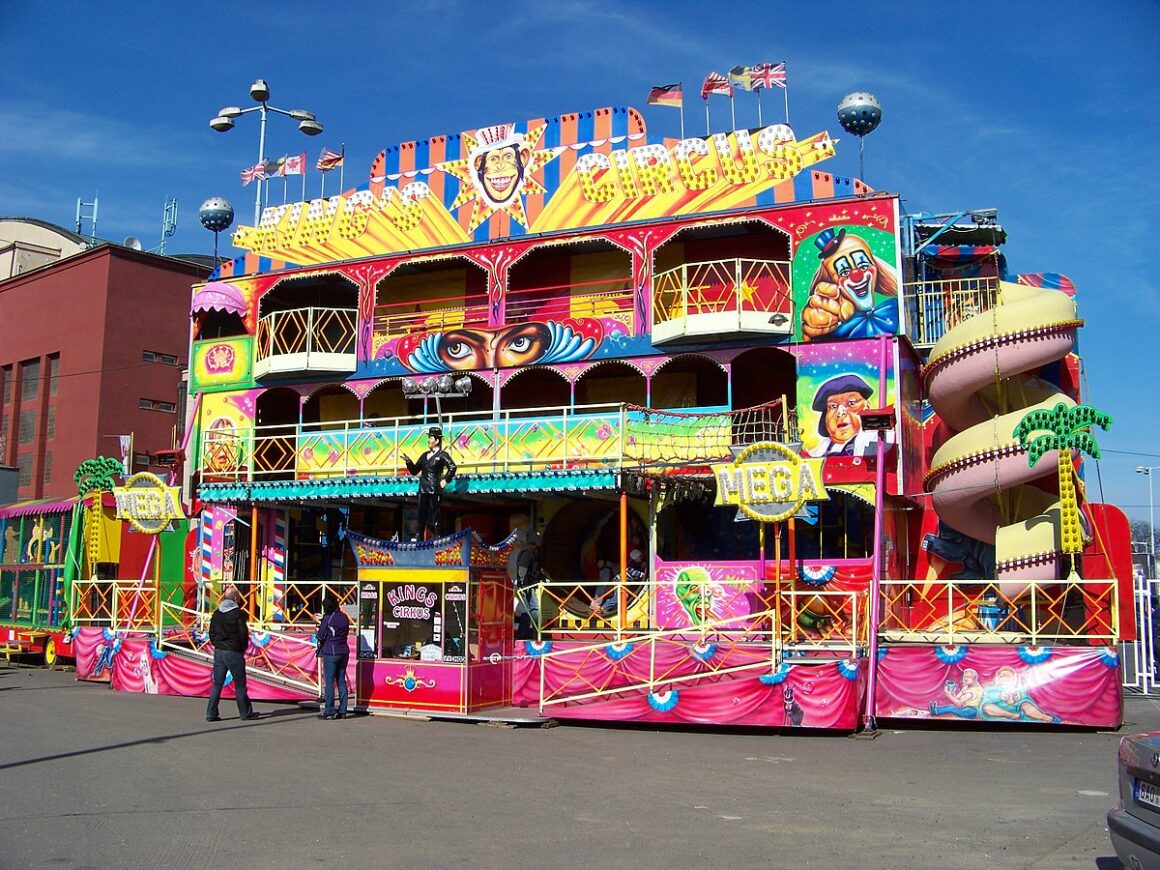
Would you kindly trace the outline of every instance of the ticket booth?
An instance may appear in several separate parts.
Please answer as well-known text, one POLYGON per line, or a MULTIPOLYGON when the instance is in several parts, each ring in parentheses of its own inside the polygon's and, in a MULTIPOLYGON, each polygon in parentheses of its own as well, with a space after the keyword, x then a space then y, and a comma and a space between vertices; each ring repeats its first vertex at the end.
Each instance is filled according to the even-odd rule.
POLYGON ((358 706, 368 710, 385 709, 465 714, 511 703, 511 685, 513 592, 506 568, 516 535, 493 547, 485 546, 469 529, 431 542, 391 542, 347 532, 358 563, 359 609, 357 627, 356 697, 358 706))

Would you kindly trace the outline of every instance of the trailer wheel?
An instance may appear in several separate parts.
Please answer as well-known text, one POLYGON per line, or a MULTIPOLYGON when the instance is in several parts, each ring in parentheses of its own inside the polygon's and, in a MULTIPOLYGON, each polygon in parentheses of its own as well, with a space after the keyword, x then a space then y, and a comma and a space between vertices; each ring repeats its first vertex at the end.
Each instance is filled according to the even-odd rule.
POLYGON ((45 666, 51 669, 57 664, 59 658, 56 646, 56 639, 50 636, 45 643, 43 653, 43 657, 45 666))

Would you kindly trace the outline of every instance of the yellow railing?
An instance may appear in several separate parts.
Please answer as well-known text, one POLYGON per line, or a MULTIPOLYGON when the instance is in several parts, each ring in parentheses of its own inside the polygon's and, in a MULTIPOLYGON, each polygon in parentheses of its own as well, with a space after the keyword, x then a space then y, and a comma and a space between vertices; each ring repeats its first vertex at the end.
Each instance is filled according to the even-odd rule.
POLYGON ((156 586, 151 579, 144 584, 130 580, 110 580, 106 581, 76 581, 72 584, 70 608, 74 626, 99 626, 114 631, 150 631, 159 625, 161 600, 156 586))
POLYGON ((357 310, 311 307, 274 312, 259 318, 256 335, 256 360, 260 362, 274 356, 296 354, 356 354, 357 310))
POLYGON ((929 347, 934 345, 947 331, 970 317, 991 309, 997 304, 999 285, 998 277, 962 278, 908 282, 904 286, 908 316, 908 332, 915 347, 929 347))
POLYGON ((1058 644, 1112 643, 1118 639, 1117 581, 1108 579, 1019 583, 1016 588, 987 581, 947 581, 930 584, 906 580, 884 580, 881 584, 880 638, 892 642, 935 643, 949 645, 961 643, 1049 645, 1058 644))
POLYGON ((743 259, 723 260, 684 264, 656 275, 653 281, 652 323, 657 324, 692 315, 734 311, 741 312, 749 311, 771 314, 779 313, 792 317, 792 287, 789 262, 743 259))

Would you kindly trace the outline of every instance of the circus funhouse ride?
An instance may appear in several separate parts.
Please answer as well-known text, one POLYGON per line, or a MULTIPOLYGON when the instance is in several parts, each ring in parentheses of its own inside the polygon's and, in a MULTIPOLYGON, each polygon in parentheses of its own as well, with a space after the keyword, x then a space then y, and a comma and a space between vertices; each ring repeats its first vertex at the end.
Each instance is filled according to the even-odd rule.
MULTIPOLYGON (((251 619, 250 678, 255 698, 316 698, 312 627, 324 593, 334 592, 355 623, 350 667, 359 709, 455 716, 496 715, 853 730, 889 718, 1116 726, 1122 714, 1116 643, 1133 632, 1124 515, 1085 498, 1082 455, 1099 455, 1091 428, 1110 421, 1079 403, 1075 287, 1059 274, 1008 275, 995 212, 903 215, 899 197, 824 170, 836 146, 826 131, 799 137, 786 125, 651 143, 635 109, 605 108, 402 143, 377 155, 365 186, 326 199, 266 208, 258 226, 238 228, 233 243, 247 252, 193 289, 189 450, 192 574, 183 584, 79 576, 70 583, 72 643, 80 677, 107 677, 121 690, 205 695, 211 680, 206 620, 224 583, 237 584, 251 619), (443 537, 424 539, 404 455, 419 457, 435 424, 459 470, 442 495, 443 537), (515 564, 536 539, 541 582, 520 586, 515 564)), ((157 521, 164 493, 117 497, 122 516, 157 521)))

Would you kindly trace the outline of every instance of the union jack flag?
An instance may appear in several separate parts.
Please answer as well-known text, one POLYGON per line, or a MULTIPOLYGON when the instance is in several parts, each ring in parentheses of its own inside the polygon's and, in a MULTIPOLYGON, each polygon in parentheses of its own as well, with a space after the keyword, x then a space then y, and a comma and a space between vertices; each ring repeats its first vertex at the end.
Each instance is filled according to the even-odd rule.
POLYGON ((733 97, 733 89, 726 77, 716 72, 712 72, 706 77, 701 90, 702 99, 707 100, 708 95, 713 94, 718 94, 733 97))
POLYGON ((247 168, 241 171, 241 179, 243 186, 248 186, 251 182, 256 181, 264 180, 268 177, 266 171, 266 164, 263 162, 247 168))
POLYGON ((764 88, 779 87, 783 89, 787 87, 786 63, 782 62, 774 65, 768 64, 760 64, 750 68, 750 79, 753 88, 764 88))

